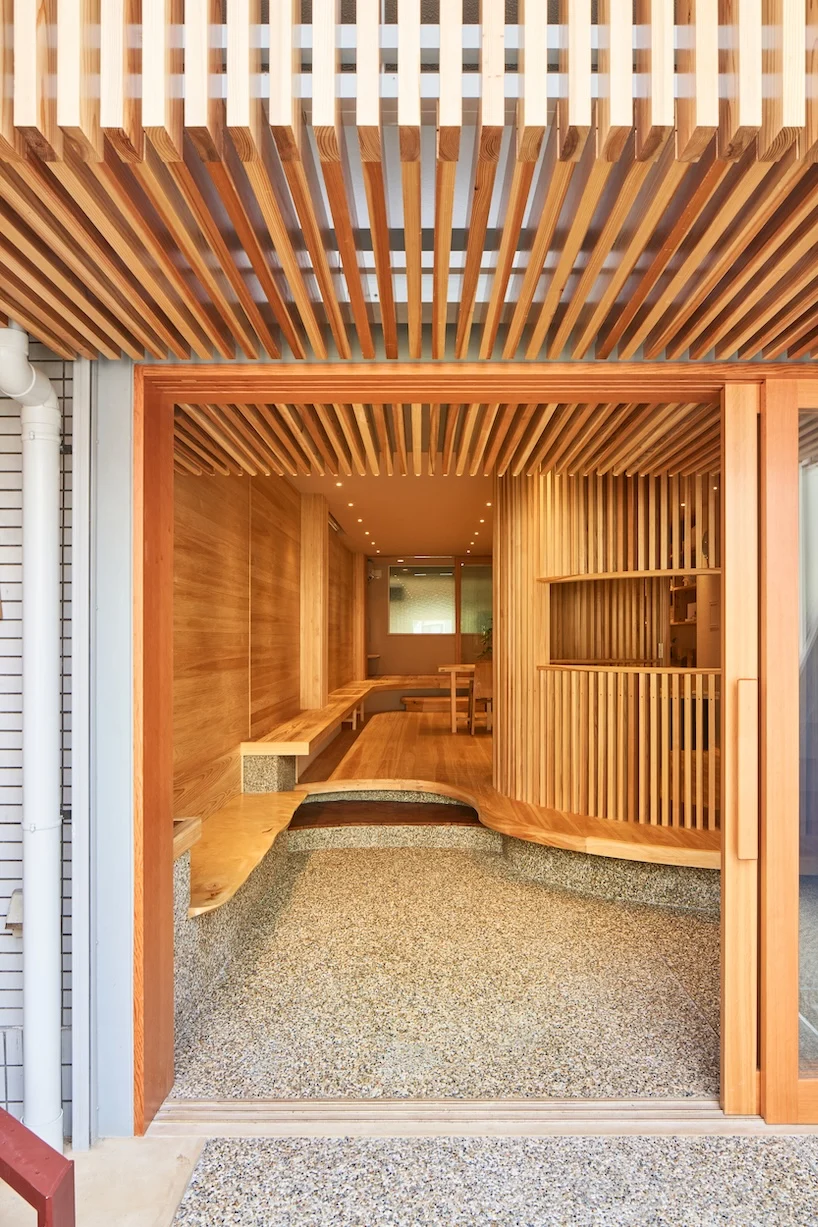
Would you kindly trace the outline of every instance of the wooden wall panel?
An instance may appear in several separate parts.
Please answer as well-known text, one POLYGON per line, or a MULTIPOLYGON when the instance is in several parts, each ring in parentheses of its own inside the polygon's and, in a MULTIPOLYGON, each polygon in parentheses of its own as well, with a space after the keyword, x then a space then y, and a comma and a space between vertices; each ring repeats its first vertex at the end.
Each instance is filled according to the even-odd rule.
POLYGON ((355 588, 355 555, 344 546, 334 531, 329 532, 328 646, 328 687, 331 691, 356 678, 356 671, 354 598, 355 588))
POLYGON ((241 790, 239 745, 247 736, 250 705, 249 650, 250 609, 249 558, 250 482, 175 474, 174 587, 173 629, 174 659, 174 817, 207 816, 241 790))
POLYGON ((276 724, 296 714, 300 708, 300 649, 299 645, 301 538, 300 496, 286 481, 252 477, 250 484, 250 738, 261 737, 276 724))
POLYGON ((301 615, 300 638, 300 685, 301 707, 305 709, 319 708, 327 703, 329 670, 328 647, 329 592, 329 533, 327 501, 323 495, 306 494, 301 496, 301 550, 300 599, 301 615))
POLYGON ((657 665, 668 662, 670 635, 669 619, 670 601, 670 578, 650 577, 645 579, 606 580, 553 585, 550 595, 550 659, 552 663, 588 661, 609 664, 635 662, 657 665))
POLYGON ((540 799, 541 736, 537 665, 543 661, 547 587, 536 582, 543 573, 542 531, 545 512, 545 485, 541 477, 507 476, 495 479, 494 506, 494 597, 493 632, 495 677, 494 786, 506 796, 535 803, 540 799))

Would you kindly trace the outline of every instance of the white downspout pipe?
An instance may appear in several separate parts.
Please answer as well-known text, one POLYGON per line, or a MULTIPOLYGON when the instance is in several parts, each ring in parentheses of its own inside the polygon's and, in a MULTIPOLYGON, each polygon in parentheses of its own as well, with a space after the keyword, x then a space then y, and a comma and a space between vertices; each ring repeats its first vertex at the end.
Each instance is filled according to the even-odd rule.
POLYGON ((23 911, 24 1123, 57 1150, 63 1149, 63 1122, 61 1084, 61 988, 62 966, 61 933, 61 654, 59 498, 61 417, 57 397, 49 379, 28 362, 28 335, 13 325, 0 330, 0 394, 18 401, 21 407, 23 497, 22 532, 22 681, 23 753, 22 757, 23 911))

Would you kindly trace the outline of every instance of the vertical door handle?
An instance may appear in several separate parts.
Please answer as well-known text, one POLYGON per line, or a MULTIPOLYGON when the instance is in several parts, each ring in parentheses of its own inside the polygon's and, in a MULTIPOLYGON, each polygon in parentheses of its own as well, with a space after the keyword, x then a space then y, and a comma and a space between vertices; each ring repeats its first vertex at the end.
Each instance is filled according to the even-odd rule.
POLYGON ((757 860, 759 853, 759 819, 758 742, 759 724, 757 679, 737 679, 736 732, 736 765, 737 777, 736 802, 737 855, 740 860, 757 860))

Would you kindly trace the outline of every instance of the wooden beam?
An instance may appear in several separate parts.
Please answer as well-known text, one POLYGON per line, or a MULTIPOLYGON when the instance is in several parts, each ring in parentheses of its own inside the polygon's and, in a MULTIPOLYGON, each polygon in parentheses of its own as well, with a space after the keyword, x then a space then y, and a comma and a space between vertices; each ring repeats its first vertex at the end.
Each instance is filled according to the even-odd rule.
POLYGON ((559 53, 560 72, 567 76, 567 96, 557 100, 556 114, 559 159, 579 161, 592 128, 591 61, 591 0, 559 0, 559 22, 567 31, 567 38, 559 53))
POLYGON ((302 709, 313 709, 325 706, 328 700, 329 653, 329 570, 328 507, 324 495, 302 494, 301 505, 300 634, 301 638, 300 661, 300 700, 302 709))
POLYGON ((676 23, 679 28, 678 71, 686 86, 676 101, 676 158, 683 162, 698 160, 706 150, 719 126, 718 38, 719 34, 718 7, 710 0, 676 0, 676 23))
POLYGON ((374 359, 375 350, 358 259, 350 194, 345 176, 345 145, 338 110, 337 87, 338 62, 337 35, 340 12, 340 0, 313 0, 313 80, 312 125, 334 228, 337 247, 349 296, 356 334, 363 358, 374 359))
POLYGON ((57 85, 56 122, 62 133, 73 145, 79 157, 101 159, 104 149, 100 118, 99 74, 100 66, 99 26, 100 22, 100 0, 59 0, 57 8, 57 85))
POLYGON ((463 69, 462 38, 462 11, 459 5, 443 5, 440 10, 440 81, 435 180, 435 236, 433 265, 432 356, 435 360, 445 357, 454 197, 462 124, 462 83, 463 69))
POLYGON ((765 161, 776 160, 799 138, 806 122, 806 78, 805 73, 806 33, 804 0, 762 0, 762 21, 770 36, 762 48, 762 69, 765 79, 771 82, 771 88, 765 91, 762 98, 762 120, 758 140, 758 157, 765 161))
POLYGON ((654 159, 674 130, 674 36, 673 5, 666 0, 635 0, 635 20, 647 36, 647 41, 641 40, 635 55, 637 73, 643 74, 644 85, 634 103, 636 127, 636 157, 641 160, 654 159))
POLYGON ((14 52, 13 13, 15 0, 0 0, 0 161, 16 161, 23 157, 26 146, 22 134, 14 127, 14 52))
POLYGON ((339 355, 349 359, 351 351, 327 256, 327 248, 309 185, 304 160, 305 151, 302 130, 301 108, 296 95, 295 78, 300 65, 295 48, 295 26, 300 17, 300 6, 296 0, 270 0, 269 11, 270 55, 270 79, 269 122, 299 222, 304 243, 310 256, 313 271, 339 355))
POLYGON ((727 92, 720 100, 719 157, 735 161, 743 155, 759 132, 762 122, 762 0, 719 0, 719 25, 729 28, 732 36, 719 51, 719 73, 727 85, 727 92))
POLYGON ((211 79, 221 72, 221 55, 215 39, 211 37, 212 28, 221 22, 221 0, 202 0, 197 4, 185 4, 184 103, 183 123, 185 132, 204 161, 219 161, 224 157, 225 100, 209 87, 211 79))
POLYGON ((122 160, 133 161, 142 157, 144 140, 139 102, 134 92, 128 88, 129 83, 138 78, 141 71, 141 50, 129 41, 128 31, 141 23, 140 0, 104 0, 100 6, 100 126, 122 160))
POLYGON ((183 0, 142 0, 142 125, 160 157, 165 161, 180 161, 183 157, 183 100, 181 90, 184 56, 183 48, 176 38, 183 25, 183 0))
POLYGON ((56 91, 49 87, 57 72, 56 42, 53 37, 56 29, 56 0, 41 0, 37 3, 15 1, 14 8, 13 41, 14 65, 13 94, 13 123, 22 135, 31 154, 45 161, 60 159, 63 151, 62 133, 57 123, 56 106, 56 91))
POLYGON ((460 359, 467 356, 476 301, 477 288, 483 259, 488 221, 505 121, 504 79, 505 75, 504 42, 504 11, 501 0, 484 0, 481 11, 482 33, 480 56, 481 86, 480 113, 475 135, 475 175, 468 226, 468 239, 458 315, 455 348, 456 357, 460 359))
POLYGON ((398 31, 398 125, 403 206, 404 240, 406 268, 408 330, 408 350, 410 358, 419 359, 422 355, 422 330, 423 316, 421 268, 422 260, 421 184, 420 35, 420 0, 399 0, 398 31))
POLYGON ((398 358, 397 326, 392 275, 390 245, 381 145, 379 14, 379 0, 358 0, 356 11, 357 57, 356 121, 375 264, 385 354, 387 358, 398 358))
POLYGON ((602 36, 598 53, 598 77, 600 92, 597 104, 598 132, 598 152, 600 157, 609 161, 617 161, 623 152, 633 128, 634 116, 633 87, 633 6, 630 0, 600 0, 598 7, 598 28, 602 36))

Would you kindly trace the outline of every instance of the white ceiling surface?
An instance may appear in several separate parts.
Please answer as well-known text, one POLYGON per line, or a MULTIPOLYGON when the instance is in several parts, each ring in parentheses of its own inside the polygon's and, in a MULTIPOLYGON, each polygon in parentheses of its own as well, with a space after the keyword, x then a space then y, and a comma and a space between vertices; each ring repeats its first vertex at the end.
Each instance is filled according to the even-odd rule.
POLYGON ((492 519, 493 478, 480 476, 427 476, 427 458, 424 454, 424 475, 344 477, 287 477, 288 482, 301 492, 325 494, 331 513, 341 527, 343 543, 350 549, 376 556, 378 550, 384 558, 400 555, 409 557, 465 554, 469 549, 474 555, 491 553, 492 519))

